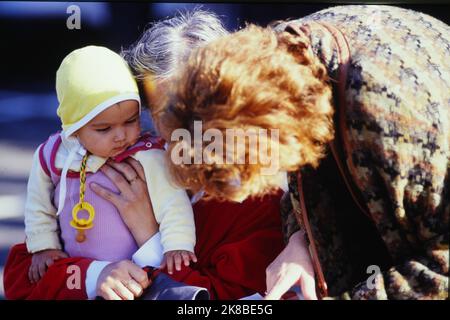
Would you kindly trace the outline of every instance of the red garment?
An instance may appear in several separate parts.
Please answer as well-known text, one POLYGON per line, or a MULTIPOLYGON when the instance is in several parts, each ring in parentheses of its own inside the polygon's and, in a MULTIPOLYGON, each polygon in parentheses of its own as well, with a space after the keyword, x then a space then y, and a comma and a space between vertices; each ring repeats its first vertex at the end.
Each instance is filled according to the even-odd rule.
MULTIPOLYGON (((209 290, 213 299, 237 299, 258 292, 262 294, 265 290, 265 269, 275 258, 283 248, 279 205, 282 192, 278 194, 255 199, 248 199, 242 203, 220 202, 214 200, 208 201, 200 201, 194 205, 194 210, 197 238, 197 242, 195 250, 199 261, 190 267, 183 267, 182 271, 174 273, 173 278, 191 285, 202 286, 209 290)), ((92 260, 83 258, 69 258, 58 260, 47 271, 43 278, 36 284, 31 284, 28 279, 28 270, 31 263, 31 256, 27 251, 25 244, 18 244, 11 249, 4 271, 4 281, 5 295, 7 299, 87 299, 85 285, 86 271, 92 260), (68 289, 67 281, 74 272, 67 268, 72 265, 79 266, 81 280, 79 289, 68 289)))
MULTIPOLYGON (((28 253, 25 243, 13 246, 8 256, 4 271, 4 281, 5 297, 8 299, 20 299, 39 300, 56 299, 60 300, 67 299, 73 299, 82 300, 87 299, 85 284, 86 272, 89 265, 93 260, 82 258, 67 258, 56 261, 47 271, 44 276, 38 283, 32 284, 28 278, 28 271, 31 264, 32 255, 28 253), (79 271, 80 279, 78 288, 69 289, 67 282, 71 276, 78 272, 67 268, 70 266, 77 266, 79 271)), ((75 283, 69 280, 70 284, 75 283)))
POLYGON ((266 277, 265 270, 281 251, 284 245, 282 237, 280 217, 280 201, 282 193, 281 191, 275 195, 268 195, 263 198, 248 199, 241 203, 210 201, 199 201, 194 206, 197 243, 195 250, 198 262, 190 268, 183 267, 182 271, 174 272, 173 278, 178 281, 207 288, 210 292, 213 299, 238 299, 256 292, 263 294, 266 289, 266 277))
POLYGON ((266 267, 274 260, 284 247, 281 228, 280 209, 280 202, 282 191, 274 195, 267 195, 262 198, 248 199, 241 203, 210 201, 200 201, 194 205, 197 240, 195 251, 199 261, 191 267, 183 267, 181 271, 176 272, 171 276, 176 280, 187 284, 205 287, 210 291, 212 299, 238 299, 257 292, 263 295, 266 289, 265 272, 266 267))

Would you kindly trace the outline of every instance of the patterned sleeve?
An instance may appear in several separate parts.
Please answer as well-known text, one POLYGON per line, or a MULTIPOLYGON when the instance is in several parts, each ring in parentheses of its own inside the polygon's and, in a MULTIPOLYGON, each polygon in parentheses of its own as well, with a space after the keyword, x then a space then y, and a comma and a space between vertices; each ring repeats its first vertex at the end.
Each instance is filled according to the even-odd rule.
POLYGON ((447 170, 444 190, 442 194, 442 202, 434 213, 428 215, 425 210, 421 213, 415 213, 409 217, 410 221, 403 220, 401 215, 388 216, 383 209, 383 201, 371 203, 371 211, 377 216, 377 226, 388 249, 394 258, 395 265, 386 270, 377 270, 366 280, 335 298, 342 299, 403 299, 448 299, 449 265, 449 233, 448 229, 450 205, 446 199, 450 199, 450 183, 449 170, 447 170), (403 224, 399 227, 395 227, 396 223, 403 224), (378 211, 374 209, 378 206, 378 211))
POLYGON ((291 184, 296 180, 291 179, 292 174, 288 174, 289 186, 289 191, 285 193, 281 199, 281 206, 280 208, 282 225, 283 237, 285 243, 287 244, 289 239, 292 235, 294 233, 301 229, 295 214, 292 204, 292 190, 296 189, 291 188, 291 184))
POLYGON ((371 281, 363 282, 346 294, 353 299, 448 299, 450 193, 449 170, 450 151, 449 147, 448 104, 450 83, 428 83, 420 76, 427 74, 426 70, 410 68, 406 71, 406 66, 413 65, 415 57, 403 57, 405 67, 398 70, 390 70, 390 76, 402 83, 403 75, 409 71, 420 80, 421 86, 416 88, 421 94, 415 94, 414 86, 392 87, 383 87, 385 75, 372 72, 369 62, 359 61, 361 69, 353 68, 348 85, 348 105, 345 121, 347 128, 342 129, 345 152, 348 156, 346 160, 351 176, 361 193, 371 216, 393 260, 392 267, 380 273, 371 281), (362 85, 358 85, 360 79, 364 79, 362 85))

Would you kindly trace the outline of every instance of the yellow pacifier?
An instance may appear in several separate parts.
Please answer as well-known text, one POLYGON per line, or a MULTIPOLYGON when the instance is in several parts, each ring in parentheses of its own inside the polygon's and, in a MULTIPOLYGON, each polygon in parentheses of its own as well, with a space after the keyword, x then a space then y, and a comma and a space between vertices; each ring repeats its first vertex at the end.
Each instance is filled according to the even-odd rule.
POLYGON ((76 241, 79 242, 84 242, 86 239, 85 231, 93 227, 93 222, 95 215, 95 211, 93 206, 88 202, 84 201, 85 190, 86 174, 86 163, 89 155, 87 151, 82 160, 80 172, 80 199, 79 203, 74 206, 72 210, 72 218, 70 225, 77 230, 76 241), (87 211, 89 215, 87 219, 81 218, 78 217, 78 213, 82 210, 87 211))
POLYGON ((70 223, 71 226, 77 230, 76 241, 78 242, 82 242, 86 240, 85 230, 93 228, 93 220, 95 216, 95 211, 92 205, 87 202, 83 201, 75 205, 72 211, 72 215, 73 219, 70 223), (86 210, 89 215, 88 219, 78 218, 78 212, 82 210, 86 210))

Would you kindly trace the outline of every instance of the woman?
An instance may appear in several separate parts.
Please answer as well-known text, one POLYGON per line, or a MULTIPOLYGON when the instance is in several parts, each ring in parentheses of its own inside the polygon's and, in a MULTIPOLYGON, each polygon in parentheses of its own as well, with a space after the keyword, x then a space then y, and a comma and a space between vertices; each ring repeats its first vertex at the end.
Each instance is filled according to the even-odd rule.
MULTIPOLYGON (((144 244, 133 256, 133 262, 126 260, 114 263, 82 258, 61 259, 55 262, 37 284, 30 284, 25 275, 31 259, 23 244, 12 249, 5 267, 5 294, 8 299, 85 299, 100 296, 106 299, 133 299, 139 297, 152 282, 140 266, 145 266, 147 251, 154 239, 151 221, 152 210, 151 203, 144 180, 144 169, 133 159, 128 159, 126 163, 110 163, 101 169, 118 187, 120 194, 115 194, 97 185, 90 185, 91 189, 110 201, 117 207, 134 237, 144 244)), ((223 299, 236 299, 258 292, 262 294, 265 290, 264 269, 282 249, 281 227, 278 214, 280 194, 274 196, 247 200, 242 203, 203 201, 193 198, 197 235, 196 253, 200 261, 192 267, 185 267, 171 276, 175 279, 193 285, 205 287, 209 290, 212 298, 223 299)), ((227 33, 216 16, 204 11, 196 11, 154 24, 131 49, 122 52, 140 80, 146 80, 145 85, 152 83, 158 87, 155 95, 149 94, 150 107, 158 103, 154 98, 162 95, 162 84, 167 83, 176 71, 176 66, 182 63, 190 50, 227 33)))
MULTIPOLYGON (((282 215, 287 246, 267 270, 268 299, 277 299, 298 280, 306 298, 315 298, 315 286, 320 297, 333 296, 348 299, 444 299, 448 298, 449 174, 450 29, 447 25, 425 14, 390 6, 341 6, 327 9, 298 20, 277 23, 273 29, 250 25, 235 33, 208 44, 193 53, 174 88, 173 96, 164 110, 158 114, 157 121, 169 145, 169 155, 178 150, 193 155, 191 144, 170 137, 180 127, 194 136, 195 121, 200 121, 204 131, 214 128, 225 137, 228 129, 245 129, 279 130, 279 141, 273 140, 269 148, 278 153, 279 170, 290 171, 289 196, 285 198, 282 215)), ((207 163, 195 163, 189 155, 188 161, 177 164, 169 162, 178 184, 194 191, 203 189, 211 197, 234 200, 269 192, 279 184, 278 175, 261 175, 262 164, 248 161, 251 148, 247 139, 244 164, 227 163, 213 154, 207 163)), ((237 151, 222 141, 223 153, 237 155, 237 151)), ((210 142, 201 141, 204 148, 210 142)))

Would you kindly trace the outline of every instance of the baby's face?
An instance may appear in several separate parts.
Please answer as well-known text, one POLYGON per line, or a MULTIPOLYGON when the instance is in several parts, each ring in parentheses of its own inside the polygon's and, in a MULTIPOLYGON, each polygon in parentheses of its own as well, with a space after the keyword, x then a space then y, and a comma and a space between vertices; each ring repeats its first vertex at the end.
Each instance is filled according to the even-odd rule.
POLYGON ((106 158, 115 156, 126 150, 130 146, 136 143, 140 134, 139 107, 138 102, 134 100, 127 100, 118 103, 108 108, 93 119, 87 124, 76 132, 76 135, 83 146, 91 153, 98 156, 106 158))

